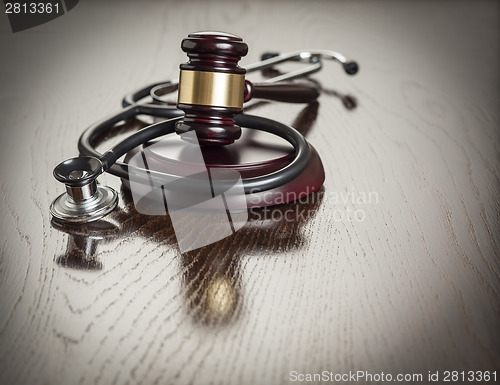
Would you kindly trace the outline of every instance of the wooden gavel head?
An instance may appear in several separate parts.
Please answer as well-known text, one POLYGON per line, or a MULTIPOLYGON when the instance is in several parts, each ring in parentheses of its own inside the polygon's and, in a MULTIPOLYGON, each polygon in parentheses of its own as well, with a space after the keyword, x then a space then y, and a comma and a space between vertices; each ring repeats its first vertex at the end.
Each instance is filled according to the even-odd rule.
POLYGON ((189 56, 189 62, 180 65, 180 75, 177 107, 185 112, 184 118, 176 124, 176 132, 180 134, 195 130, 200 145, 220 146, 230 144, 240 137, 241 129, 234 121, 233 116, 242 112, 245 90, 245 69, 238 66, 238 61, 248 53, 248 47, 239 36, 221 32, 197 32, 191 34, 182 41, 181 48, 189 56))

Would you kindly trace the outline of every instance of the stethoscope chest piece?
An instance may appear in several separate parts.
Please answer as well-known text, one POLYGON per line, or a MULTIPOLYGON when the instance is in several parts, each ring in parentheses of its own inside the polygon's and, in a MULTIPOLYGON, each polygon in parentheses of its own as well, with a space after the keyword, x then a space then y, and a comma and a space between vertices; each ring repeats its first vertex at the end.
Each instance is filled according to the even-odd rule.
POLYGON ((118 202, 118 195, 115 190, 107 186, 97 185, 96 180, 97 175, 102 174, 102 164, 97 158, 91 157, 79 157, 69 159, 59 164, 54 170, 54 177, 66 185, 66 191, 55 199, 50 206, 50 211, 55 219, 64 222, 77 224, 82 223, 86 223, 100 219, 112 211, 116 206, 118 202))

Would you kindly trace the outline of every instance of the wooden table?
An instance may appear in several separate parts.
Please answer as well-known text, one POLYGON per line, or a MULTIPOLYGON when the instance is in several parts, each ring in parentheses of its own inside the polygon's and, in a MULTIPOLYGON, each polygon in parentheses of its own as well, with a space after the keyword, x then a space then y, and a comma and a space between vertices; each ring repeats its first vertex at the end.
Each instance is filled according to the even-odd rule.
MULTIPOLYGON (((500 378, 500 209, 499 114, 499 2, 257 2, 83 2, 55 21, 12 35, 5 16, 1 18, 1 58, 0 245, 0 380, 1 384, 287 384, 307 373, 363 371, 373 374, 423 374, 406 383, 427 383, 429 371, 444 381, 445 370, 496 370, 500 378), (318 199, 297 206, 302 214, 291 220, 253 217, 242 230, 218 243, 181 255, 168 217, 139 215, 118 179, 106 174, 99 181, 120 191, 120 206, 103 224, 72 229, 53 226, 47 207, 64 188, 51 175, 58 161, 77 155, 76 142, 83 129, 98 119, 118 110, 122 95, 145 84, 178 76, 178 64, 187 61, 179 43, 189 32, 207 29, 221 30, 241 35, 251 49, 241 64, 257 62, 262 51, 287 51, 308 48, 334 49, 360 62, 361 71, 354 77, 346 77, 338 64, 325 62, 323 71, 312 76, 324 88, 317 106, 260 103, 251 112, 298 126, 318 151, 325 165, 326 181, 318 199), (347 109, 341 99, 348 94, 356 100, 356 108, 347 109)), ((296 207, 293 203, 275 209, 282 213, 296 207)))

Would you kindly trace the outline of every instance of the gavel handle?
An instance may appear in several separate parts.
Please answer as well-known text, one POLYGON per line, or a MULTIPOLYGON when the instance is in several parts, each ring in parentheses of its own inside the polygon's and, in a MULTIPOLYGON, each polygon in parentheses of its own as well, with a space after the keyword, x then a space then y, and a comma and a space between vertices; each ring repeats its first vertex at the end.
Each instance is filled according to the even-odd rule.
POLYGON ((292 83, 281 83, 277 84, 261 83, 251 85, 250 97, 245 97, 245 102, 251 98, 256 98, 291 103, 313 103, 319 96, 319 92, 317 88, 309 85, 292 83))

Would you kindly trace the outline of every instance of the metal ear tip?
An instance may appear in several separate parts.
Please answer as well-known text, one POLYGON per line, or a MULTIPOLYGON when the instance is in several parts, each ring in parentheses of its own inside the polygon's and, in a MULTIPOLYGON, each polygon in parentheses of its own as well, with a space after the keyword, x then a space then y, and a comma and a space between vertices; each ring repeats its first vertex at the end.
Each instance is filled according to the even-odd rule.
POLYGON ((353 61, 351 61, 343 64, 344 69, 347 74, 352 75, 356 74, 359 70, 359 67, 357 63, 353 61))
POLYGON ((52 203, 50 207, 50 212, 55 219, 62 222, 76 224, 86 223, 100 219, 112 211, 117 206, 118 200, 118 195, 116 191, 110 187, 98 185, 94 194, 90 198, 82 200, 75 200, 71 195, 66 192, 57 197, 52 203))

